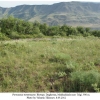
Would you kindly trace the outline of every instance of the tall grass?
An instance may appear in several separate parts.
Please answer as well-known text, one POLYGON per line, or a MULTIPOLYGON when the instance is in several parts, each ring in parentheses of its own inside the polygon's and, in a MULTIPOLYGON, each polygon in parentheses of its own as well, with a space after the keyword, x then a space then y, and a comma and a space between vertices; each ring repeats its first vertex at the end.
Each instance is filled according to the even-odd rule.
POLYGON ((99 92, 96 90, 99 90, 100 86, 100 62, 99 64, 100 56, 100 39, 96 38, 92 38, 72 39, 59 39, 55 38, 57 39, 44 40, 46 39, 39 41, 29 40, 9 41, 1 41, 0 44, 0 92, 45 92, 49 91, 60 92, 99 92), (86 82, 84 81, 87 80, 86 82), (79 83, 81 82, 82 84, 79 83))

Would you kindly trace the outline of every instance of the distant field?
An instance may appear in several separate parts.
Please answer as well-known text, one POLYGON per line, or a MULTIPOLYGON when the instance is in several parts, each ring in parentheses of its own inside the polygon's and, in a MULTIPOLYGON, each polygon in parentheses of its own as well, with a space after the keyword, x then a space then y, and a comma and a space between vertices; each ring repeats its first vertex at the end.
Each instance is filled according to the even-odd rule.
POLYGON ((0 92, 50 92, 100 92, 100 39, 95 37, 85 38, 80 37, 82 38, 60 38, 34 39, 13 40, 9 41, 0 41, 0 92))

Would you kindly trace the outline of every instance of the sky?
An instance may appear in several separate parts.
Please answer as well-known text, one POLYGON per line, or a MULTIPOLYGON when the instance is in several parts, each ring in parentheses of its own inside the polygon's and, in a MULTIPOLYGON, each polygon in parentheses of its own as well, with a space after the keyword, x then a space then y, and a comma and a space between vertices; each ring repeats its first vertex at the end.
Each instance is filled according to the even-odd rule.
POLYGON ((100 2, 100 0, 0 0, 0 7, 14 7, 18 5, 24 5, 22 4, 33 5, 37 5, 46 4, 50 4, 48 5, 60 2, 64 2, 75 1, 88 2, 100 2))

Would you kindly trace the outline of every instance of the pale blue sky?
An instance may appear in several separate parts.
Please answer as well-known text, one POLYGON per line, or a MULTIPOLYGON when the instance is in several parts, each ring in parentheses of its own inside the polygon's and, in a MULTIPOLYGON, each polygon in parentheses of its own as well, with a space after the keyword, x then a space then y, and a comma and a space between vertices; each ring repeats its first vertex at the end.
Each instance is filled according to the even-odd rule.
POLYGON ((41 0, 30 0, 32 1, 28 0, 0 0, 0 7, 14 7, 18 5, 28 4, 29 5, 33 5, 38 4, 36 5, 43 4, 51 4, 60 2, 64 2, 75 1, 79 1, 84 2, 82 1, 87 2, 100 2, 100 0, 45 0, 47 1, 41 0))

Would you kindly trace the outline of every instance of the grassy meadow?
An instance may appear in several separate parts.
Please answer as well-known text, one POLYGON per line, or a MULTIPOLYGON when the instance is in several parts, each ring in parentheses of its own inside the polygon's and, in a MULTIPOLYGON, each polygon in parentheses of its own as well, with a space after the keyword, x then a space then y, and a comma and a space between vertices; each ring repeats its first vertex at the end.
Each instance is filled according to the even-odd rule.
POLYGON ((96 37, 82 37, 78 38, 53 38, 33 39, 14 40, 4 41, 0 41, 0 92, 100 92, 100 39, 96 37))

